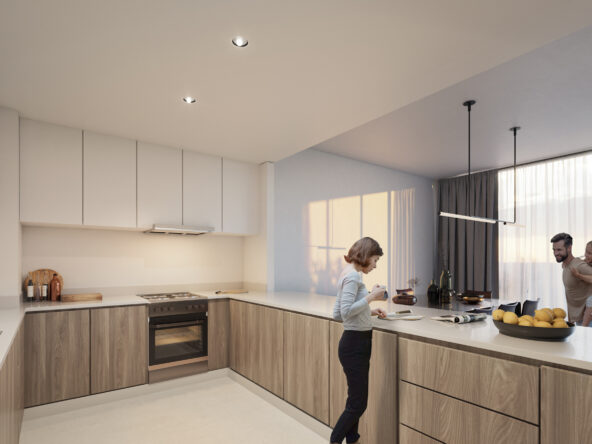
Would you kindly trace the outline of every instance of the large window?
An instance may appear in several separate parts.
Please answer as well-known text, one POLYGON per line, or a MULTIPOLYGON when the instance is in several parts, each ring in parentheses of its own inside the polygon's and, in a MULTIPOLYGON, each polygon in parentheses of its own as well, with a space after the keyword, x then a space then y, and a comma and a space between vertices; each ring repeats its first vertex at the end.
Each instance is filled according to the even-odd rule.
MULTIPOLYGON (((517 169, 517 226, 507 225, 500 225, 499 237, 500 285, 500 300, 505 301, 518 301, 540 298, 542 306, 566 307, 561 265, 556 262, 552 253, 551 236, 564 231, 571 234, 574 240, 573 251, 574 256, 583 257, 586 243, 592 239, 592 153, 524 166, 517 169)), ((514 206, 514 178, 513 169, 499 171, 499 214, 502 219, 511 219, 514 206)))

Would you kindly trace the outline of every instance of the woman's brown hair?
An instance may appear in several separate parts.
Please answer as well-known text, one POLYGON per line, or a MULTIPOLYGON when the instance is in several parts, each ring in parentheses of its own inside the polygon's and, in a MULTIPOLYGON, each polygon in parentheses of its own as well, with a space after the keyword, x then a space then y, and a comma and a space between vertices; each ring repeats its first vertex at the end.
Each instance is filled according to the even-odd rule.
POLYGON ((364 237, 353 244, 348 253, 348 254, 343 257, 348 264, 354 262, 362 267, 367 267, 370 262, 370 258, 375 255, 382 256, 383 252, 377 241, 369 237, 364 237))

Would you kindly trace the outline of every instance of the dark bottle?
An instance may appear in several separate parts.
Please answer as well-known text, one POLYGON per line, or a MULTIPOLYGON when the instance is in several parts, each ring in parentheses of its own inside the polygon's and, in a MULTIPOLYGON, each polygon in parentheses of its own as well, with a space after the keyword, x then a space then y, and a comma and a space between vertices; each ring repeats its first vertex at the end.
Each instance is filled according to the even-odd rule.
POLYGON ((58 278, 56 273, 54 273, 53 276, 52 280, 50 282, 50 293, 51 301, 59 301, 61 298, 61 284, 58 278))
POLYGON ((444 269, 441 274, 440 279, 440 304, 451 304, 451 296, 454 297, 454 292, 452 286, 452 274, 448 269, 444 269))
POLYGON ((439 304, 439 289, 438 287, 435 283, 433 279, 432 279, 430 284, 427 290, 428 302, 429 305, 435 305, 439 304))

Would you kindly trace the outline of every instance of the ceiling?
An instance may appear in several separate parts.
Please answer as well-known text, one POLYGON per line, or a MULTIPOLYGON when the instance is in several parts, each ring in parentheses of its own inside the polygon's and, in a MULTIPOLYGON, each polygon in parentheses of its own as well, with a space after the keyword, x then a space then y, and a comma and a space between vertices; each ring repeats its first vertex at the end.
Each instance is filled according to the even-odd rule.
POLYGON ((513 136, 509 129, 514 126, 521 127, 517 135, 517 163, 529 162, 592 149, 592 26, 580 31, 397 110, 373 121, 319 144, 314 148, 433 178, 448 177, 468 172, 467 109, 461 104, 468 99, 477 100, 471 111, 471 171, 510 166, 513 162, 513 136))
MULTIPOLYGON (((24 117, 254 162, 275 161, 320 143, 583 28, 592 22, 592 3, 588 0, 499 0, 491 3, 468 0, 328 0, 274 1, 119 0, 0 0, 0 105, 18 110, 24 117), (249 38, 247 48, 234 48, 230 39, 239 33, 249 38), (180 99, 188 94, 198 98, 196 105, 185 105, 180 99)), ((429 162, 433 147, 411 137, 396 143, 388 136, 369 151, 367 160, 427 175, 441 175, 460 168, 422 169, 415 165, 429 162), (409 152, 424 153, 419 159, 409 152), (397 161, 408 156, 411 162, 397 161)), ((456 97, 423 122, 434 125, 459 113, 456 97)), ((475 120, 490 107, 479 90, 475 120)), ((447 130, 453 134, 462 131, 462 123, 453 122, 447 130)), ((414 132, 428 133, 430 129, 416 123, 414 132)), ((336 150, 334 142, 326 142, 321 149, 336 150)), ((516 116, 527 128, 524 113, 516 116)))

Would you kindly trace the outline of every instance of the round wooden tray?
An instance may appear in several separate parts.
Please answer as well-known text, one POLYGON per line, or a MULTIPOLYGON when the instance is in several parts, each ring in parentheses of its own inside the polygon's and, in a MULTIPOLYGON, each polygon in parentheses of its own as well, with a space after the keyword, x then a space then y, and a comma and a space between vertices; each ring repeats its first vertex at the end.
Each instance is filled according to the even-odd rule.
POLYGON ((566 323, 570 326, 567 328, 551 328, 521 326, 513 324, 508 324, 501 321, 493 320, 494 325, 498 328, 499 332, 506 335, 520 338, 547 341, 559 341, 563 340, 575 332, 575 325, 570 322, 566 323))
MULTIPOLYGON (((64 285, 63 279, 61 275, 55 271, 51 269, 39 269, 32 272, 29 272, 23 283, 23 291, 26 296, 28 281, 32 280, 35 288, 37 292, 38 285, 49 284, 55 272, 60 282, 62 291, 63 291, 64 285)), ((49 288, 48 291, 49 294, 49 288)))

